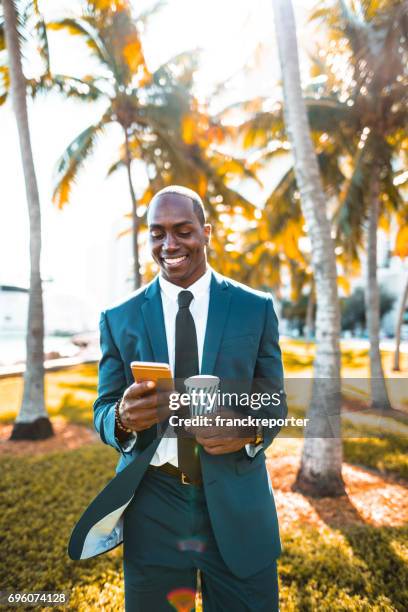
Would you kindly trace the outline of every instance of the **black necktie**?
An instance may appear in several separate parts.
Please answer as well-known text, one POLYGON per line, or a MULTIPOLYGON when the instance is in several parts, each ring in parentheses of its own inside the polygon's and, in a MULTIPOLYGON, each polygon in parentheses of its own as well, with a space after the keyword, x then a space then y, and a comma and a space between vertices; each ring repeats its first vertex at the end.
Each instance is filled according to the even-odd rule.
MULTIPOLYGON (((176 317, 175 334, 175 369, 176 389, 181 393, 185 393, 184 380, 188 377, 199 374, 199 363, 196 330, 194 320, 189 308, 194 295, 189 291, 185 290, 178 293, 178 303, 179 309, 176 317)), ((188 476, 190 480, 195 481, 201 479, 201 469, 198 451, 198 446, 194 438, 187 437, 185 430, 180 430, 178 440, 178 464, 181 471, 188 476)))

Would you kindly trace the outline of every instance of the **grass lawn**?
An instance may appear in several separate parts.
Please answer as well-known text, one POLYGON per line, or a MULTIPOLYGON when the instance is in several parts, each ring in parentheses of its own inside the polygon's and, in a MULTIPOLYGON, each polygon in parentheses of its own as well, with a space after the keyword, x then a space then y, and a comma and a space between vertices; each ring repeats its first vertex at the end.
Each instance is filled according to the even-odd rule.
MULTIPOLYGON (((121 549, 91 560, 72 562, 66 557, 66 546, 72 526, 87 504, 112 475, 117 452, 96 443, 71 452, 62 452, 33 457, 1 457, 0 462, 3 476, 0 485, 0 540, 0 589, 37 590, 68 590, 71 595, 70 609, 83 611, 104 610, 121 610, 123 604, 121 558, 121 549)), ((348 526, 340 529, 328 526, 321 530, 296 522, 282 533, 284 552, 280 560, 281 598, 283 611, 307 610, 332 611, 349 610, 404 611, 408 603, 407 545, 408 529, 399 527, 348 526)))
MULTIPOLYGON (((0 589, 70 591, 70 609, 82 611, 100 610, 111 611, 123 609, 123 590, 120 548, 98 558, 74 563, 66 557, 66 547, 71 529, 86 505, 113 475, 117 452, 96 442, 71 451, 62 449, 45 455, 28 456, 0 455, 1 480, 0 489, 0 589)), ((280 560, 281 608, 284 612, 299 611, 405 611, 408 607, 408 526, 389 526, 377 527, 370 524, 334 526, 328 521, 322 526, 308 525, 295 519, 282 530, 284 552, 280 560)), ((95 396, 97 374, 96 365, 85 365, 71 369, 47 374, 46 387, 48 407, 51 415, 60 415, 68 421, 88 425, 92 423, 92 402, 95 396)), ((361 427, 361 438, 347 438, 344 445, 346 461, 408 478, 407 455, 408 445, 406 437, 384 432, 381 438, 368 435, 364 423, 361 427)), ((14 418, 20 401, 22 382, 20 378, 0 379, 0 420, 7 423, 14 418)), ((283 346, 287 373, 310 367, 310 349, 295 342, 283 346)), ((359 368, 366 364, 367 356, 359 354, 355 358, 359 368)), ((351 369, 353 361, 347 353, 344 357, 351 369)), ((290 446, 292 441, 281 438, 280 444, 290 446)), ((358 433, 358 426, 350 425, 358 433)))
MULTIPOLYGON (((47 406, 50 416, 60 415, 73 422, 92 426, 92 404, 96 397, 97 377, 97 364, 85 364, 46 374, 45 387, 47 406)), ((0 422, 12 422, 18 411, 21 401, 23 389, 23 382, 22 377, 8 377, 0 380, 0 422)))

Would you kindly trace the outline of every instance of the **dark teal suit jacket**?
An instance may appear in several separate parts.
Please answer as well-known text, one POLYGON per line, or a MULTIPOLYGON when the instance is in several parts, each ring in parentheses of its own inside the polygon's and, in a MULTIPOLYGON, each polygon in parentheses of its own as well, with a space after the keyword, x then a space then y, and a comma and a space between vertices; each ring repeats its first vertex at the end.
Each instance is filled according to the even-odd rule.
MULTIPOLYGON (((74 529, 69 546, 69 554, 73 559, 86 558, 104 552, 119 544, 122 537, 121 521, 124 509, 130 501, 160 442, 155 426, 138 434, 133 452, 125 453, 115 438, 115 424, 114 405, 133 380, 130 364, 132 360, 169 362, 158 277, 124 302, 104 312, 100 322, 102 356, 99 373, 98 398, 94 406, 94 422, 103 442, 116 448, 120 454, 116 476, 91 504, 74 529)), ((244 450, 213 457, 200 448, 203 482, 208 509, 216 540, 225 562, 237 576, 246 577, 263 569, 280 554, 281 549, 275 504, 265 465, 264 451, 278 433, 279 427, 264 430, 264 447, 252 460, 244 450)), ((210 297, 201 373, 218 376, 221 380, 221 390, 242 393, 261 392, 272 394, 283 390, 283 372, 278 337, 278 325, 270 295, 253 290, 213 272, 210 288, 210 297)), ((259 410, 236 408, 257 417, 285 418, 287 411, 285 396, 282 392, 280 404, 276 406, 273 402, 259 410)))

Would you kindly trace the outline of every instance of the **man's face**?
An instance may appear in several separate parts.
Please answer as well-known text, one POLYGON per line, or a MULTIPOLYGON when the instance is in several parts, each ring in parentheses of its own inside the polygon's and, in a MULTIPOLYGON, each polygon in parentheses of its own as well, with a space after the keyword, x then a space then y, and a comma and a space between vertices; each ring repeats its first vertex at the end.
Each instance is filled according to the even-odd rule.
POLYGON ((202 226, 194 210, 192 200, 184 195, 168 193, 158 197, 149 205, 148 220, 151 254, 161 270, 162 276, 167 280, 186 289, 206 272, 206 253, 205 248, 210 237, 211 227, 207 224, 202 226))

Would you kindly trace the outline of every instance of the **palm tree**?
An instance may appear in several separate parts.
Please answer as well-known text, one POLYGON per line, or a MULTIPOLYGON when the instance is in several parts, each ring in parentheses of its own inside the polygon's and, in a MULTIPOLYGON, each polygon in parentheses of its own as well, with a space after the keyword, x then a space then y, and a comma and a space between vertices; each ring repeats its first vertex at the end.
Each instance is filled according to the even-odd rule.
POLYGON ((72 88, 70 94, 82 93, 85 100, 93 101, 97 99, 106 99, 106 108, 99 119, 75 137, 61 157, 57 165, 56 184, 53 199, 57 206, 61 208, 68 203, 73 183, 86 160, 92 153, 98 138, 102 135, 109 124, 116 123, 120 125, 123 134, 128 185, 132 210, 134 270, 134 279, 135 289, 140 286, 140 274, 138 240, 139 228, 136 197, 130 167, 131 162, 130 145, 132 126, 137 118, 140 125, 148 124, 149 118, 146 114, 146 107, 150 108, 152 95, 157 88, 147 67, 139 35, 131 13, 130 3, 126 0, 115 0, 109 3, 98 0, 91 0, 84 3, 82 11, 78 16, 64 18, 47 24, 48 29, 59 30, 63 29, 85 41, 91 56, 99 63, 100 71, 98 75, 77 79, 76 93, 72 88))
MULTIPOLYGON (((251 170, 246 161, 221 151, 220 146, 230 137, 230 130, 210 115, 204 103, 199 104, 192 91, 196 59, 193 54, 181 54, 160 68, 155 77, 164 89, 169 88, 166 96, 166 111, 161 114, 159 122, 152 116, 150 128, 133 130, 129 143, 131 160, 142 160, 151 170, 148 186, 139 199, 141 205, 147 205, 155 192, 168 184, 181 184, 196 190, 205 201, 209 220, 214 227, 210 260, 216 261, 217 268, 225 274, 240 273, 240 266, 230 248, 234 246, 232 239, 237 237, 233 229, 236 222, 246 226, 254 222, 254 208, 250 202, 231 186, 231 182, 243 179, 257 180, 255 173, 251 170)), ((123 146, 119 159, 109 168, 109 175, 127 165, 127 152, 123 146)))
POLYGON ((234 170, 235 174, 245 173, 245 162, 220 155, 214 150, 209 158, 209 145, 220 130, 198 106, 191 89, 196 60, 194 54, 180 54, 161 66, 152 75, 148 70, 138 32, 132 16, 129 2, 122 0, 108 3, 96 0, 87 3, 80 16, 61 19, 48 24, 51 29, 64 29, 86 41, 90 53, 98 62, 101 68, 100 74, 78 80, 78 91, 88 90, 90 99, 106 99, 106 107, 101 117, 73 140, 58 161, 54 202, 61 208, 69 201, 72 186, 85 162, 92 153, 97 140, 109 124, 119 124, 123 133, 123 143, 119 159, 109 170, 109 175, 121 168, 125 167, 132 206, 132 229, 135 288, 141 284, 139 257, 139 236, 142 223, 142 208, 150 199, 154 191, 171 182, 176 182, 196 188, 202 195, 207 194, 211 210, 211 201, 220 198, 227 204, 242 205, 246 210, 251 208, 249 202, 226 185, 227 175, 234 170), (133 160, 142 160, 149 169, 149 187, 137 202, 131 168, 133 160))
POLYGON ((100 74, 78 80, 78 91, 87 88, 92 99, 106 99, 106 107, 101 117, 73 140, 57 163, 56 187, 54 193, 54 202, 61 208, 69 201, 72 186, 85 162, 92 153, 98 137, 103 134, 109 124, 119 124, 124 136, 119 158, 108 171, 108 176, 121 169, 125 168, 132 205, 132 229, 135 287, 139 286, 141 281, 139 259, 139 237, 143 224, 143 210, 155 191, 170 183, 180 183, 196 189, 209 202, 210 214, 214 212, 216 203, 222 201, 227 207, 240 205, 246 210, 252 209, 249 202, 227 186, 230 173, 235 177, 246 173, 244 162, 219 154, 213 146, 222 131, 197 102, 191 91, 197 62, 195 54, 184 53, 172 58, 150 75, 147 68, 138 32, 132 17, 129 2, 118 1, 111 3, 96 1, 87 3, 80 16, 61 19, 48 24, 51 29, 63 29, 85 40, 91 54, 101 66, 100 74), (132 164, 133 160, 141 160, 148 169, 148 187, 136 203, 136 191, 132 178, 132 164))
POLYGON ((44 390, 44 353, 43 348, 44 326, 42 287, 40 268, 41 240, 41 221, 39 196, 31 145, 26 98, 26 81, 23 74, 20 42, 21 30, 19 17, 14 0, 3 0, 5 42, 8 53, 8 76, 11 86, 12 102, 17 124, 26 191, 30 226, 30 283, 27 334, 27 345, 26 368, 24 378, 24 391, 22 404, 11 434, 11 439, 43 439, 53 435, 53 430, 45 409, 44 390))
POLYGON ((340 426, 340 350, 339 346, 340 316, 336 277, 336 263, 330 225, 327 215, 325 197, 308 124, 306 109, 301 90, 296 33, 292 3, 287 0, 274 0, 273 5, 283 85, 286 130, 292 146, 296 178, 300 193, 301 206, 307 225, 312 247, 311 262, 315 281, 317 302, 316 329, 317 350, 314 365, 314 383, 310 411, 311 426, 307 432, 303 450, 301 466, 296 485, 300 489, 315 495, 337 495, 345 493, 341 472, 342 460, 342 450, 340 426))
MULTIPOLYGON (((395 333, 395 348, 393 366, 393 371, 400 371, 400 352, 401 332, 408 300, 408 274, 401 294, 397 317, 395 333)), ((399 231, 396 239, 395 254, 401 258, 401 260, 408 256, 408 229, 405 224, 406 220, 402 219, 403 224, 399 231)))
MULTIPOLYGON (((281 295, 283 269, 289 275, 291 286, 291 300, 299 300, 306 291, 310 297, 314 293, 313 286, 313 279, 309 254, 301 247, 301 243, 305 238, 305 223, 300 204, 300 200, 292 167, 281 179, 278 185, 266 200, 263 208, 256 210, 256 222, 250 222, 250 226, 243 234, 242 245, 238 259, 240 266, 242 281, 255 287, 266 287, 273 290, 277 296, 281 295)), ((313 307, 309 307, 307 324, 309 328, 314 327, 313 307)), ((313 298, 307 300, 313 303, 313 298)))
POLYGON ((394 183, 393 161, 399 154, 403 145, 408 114, 407 71, 408 51, 403 42, 408 37, 408 6, 406 2, 392 0, 381 4, 371 0, 351 7, 344 0, 340 0, 334 6, 320 7, 318 12, 311 18, 323 18, 329 26, 332 40, 331 59, 337 50, 348 58, 349 76, 339 94, 349 107, 347 132, 353 148, 351 152, 353 170, 343 197, 338 219, 341 232, 345 238, 344 244, 354 255, 357 246, 366 243, 366 314, 370 343, 370 378, 372 406, 383 409, 391 408, 385 383, 379 346, 380 311, 377 272, 377 232, 379 219, 391 211, 396 212, 403 204, 403 199, 394 183))
MULTIPOLYGON (((379 309, 376 254, 376 233, 378 222, 384 223, 405 204, 396 181, 397 176, 393 168, 404 146, 408 114, 407 69, 408 53, 399 40, 405 40, 407 32, 407 4, 399 2, 383 2, 380 11, 376 2, 365 2, 363 14, 355 15, 344 1, 321 3, 310 19, 320 19, 323 26, 329 26, 330 43, 329 50, 323 47, 316 56, 312 68, 313 80, 307 85, 305 100, 320 167, 332 210, 342 267, 355 269, 365 247, 370 255, 366 257, 367 296, 367 317, 370 336, 371 404, 385 408, 390 406, 385 385, 379 349, 379 309), (343 66, 344 74, 339 72, 339 67, 343 66)), ((276 103, 273 111, 262 111, 267 100, 258 100, 258 112, 241 126, 245 145, 261 147, 265 160, 281 155, 285 137, 282 131, 282 107, 276 103), (282 143, 272 149, 267 146, 273 141, 282 143)), ((293 189, 295 180, 292 171, 292 183, 285 177, 276 189, 281 190, 285 179, 287 190, 293 189)))

